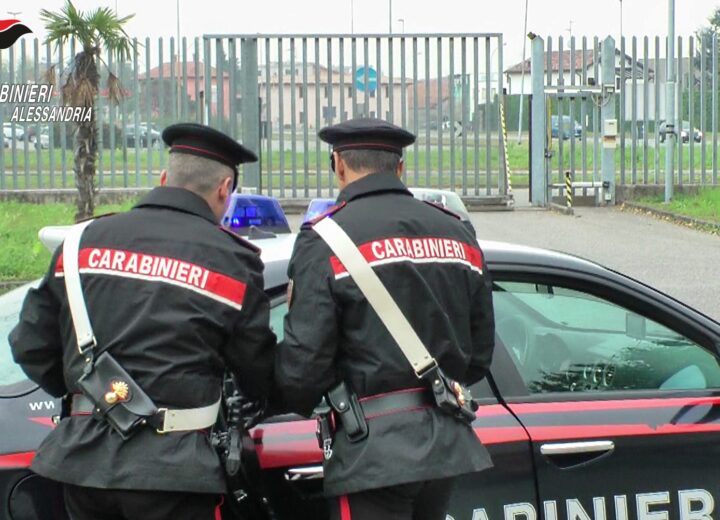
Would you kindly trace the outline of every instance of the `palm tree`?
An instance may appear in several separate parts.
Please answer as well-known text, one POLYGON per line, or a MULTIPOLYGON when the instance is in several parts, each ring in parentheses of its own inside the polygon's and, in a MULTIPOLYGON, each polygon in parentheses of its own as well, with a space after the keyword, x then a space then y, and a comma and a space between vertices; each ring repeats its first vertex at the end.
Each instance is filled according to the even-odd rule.
MULTIPOLYGON (((55 43, 60 47, 73 37, 81 47, 71 63, 62 90, 63 104, 71 106, 80 107, 94 107, 99 88, 100 76, 98 69, 98 60, 102 62, 101 53, 104 48, 120 62, 130 58, 135 49, 123 26, 135 15, 120 18, 109 8, 103 7, 87 12, 79 10, 68 0, 59 13, 43 9, 40 13, 48 32, 46 43, 55 43)), ((94 212, 96 160, 97 154, 97 130, 93 108, 90 121, 76 123, 74 169, 76 184, 78 192, 76 221, 92 217, 94 212)), ((122 96, 118 78, 110 72, 108 79, 109 100, 117 104, 122 96)), ((54 84, 54 66, 48 71, 49 81, 54 84)))

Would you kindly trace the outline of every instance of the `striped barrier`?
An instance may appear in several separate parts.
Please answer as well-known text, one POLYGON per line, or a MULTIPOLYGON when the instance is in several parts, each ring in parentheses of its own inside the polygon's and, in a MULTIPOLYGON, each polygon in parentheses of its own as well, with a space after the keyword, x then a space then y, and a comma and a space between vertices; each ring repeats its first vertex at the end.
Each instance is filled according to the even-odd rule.
POLYGON ((503 100, 500 104, 500 116, 502 135, 503 148, 505 164, 505 168, 507 191, 508 195, 512 193, 512 184, 511 179, 508 146, 506 122, 505 109, 505 99, 503 96, 503 100))

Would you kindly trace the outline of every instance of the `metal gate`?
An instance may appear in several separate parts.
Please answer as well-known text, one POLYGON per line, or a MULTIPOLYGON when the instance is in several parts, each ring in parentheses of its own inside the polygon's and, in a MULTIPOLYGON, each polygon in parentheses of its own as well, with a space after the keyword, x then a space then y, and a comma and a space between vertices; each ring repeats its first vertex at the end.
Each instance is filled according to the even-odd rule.
POLYGON ((419 139, 405 151, 405 180, 409 185, 453 189, 467 196, 507 195, 500 126, 499 106, 503 90, 503 43, 501 34, 474 34, 394 35, 348 34, 344 35, 206 35, 203 39, 204 65, 204 121, 226 131, 260 153, 260 163, 244 166, 243 185, 267 194, 283 197, 335 196, 335 187, 329 165, 329 147, 317 138, 318 129, 354 117, 382 118, 413 131, 419 139))

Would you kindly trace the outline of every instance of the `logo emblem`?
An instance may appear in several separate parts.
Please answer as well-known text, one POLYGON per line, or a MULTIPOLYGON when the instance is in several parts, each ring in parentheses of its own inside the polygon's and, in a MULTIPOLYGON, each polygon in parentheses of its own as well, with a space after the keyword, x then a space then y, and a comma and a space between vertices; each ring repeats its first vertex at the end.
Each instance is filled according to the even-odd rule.
POLYGON ((458 403, 461 407, 465 405, 466 401, 465 395, 462 386, 457 382, 452 382, 452 390, 456 397, 458 403))
POLYGON ((119 380, 111 382, 111 390, 105 394, 105 401, 109 404, 114 404, 118 402, 122 402, 128 400, 129 394, 129 387, 127 383, 123 381, 119 380))
POLYGON ((28 27, 16 19, 8 19, 6 20, 0 20, 0 49, 6 49, 11 47, 22 35, 33 32, 28 27))

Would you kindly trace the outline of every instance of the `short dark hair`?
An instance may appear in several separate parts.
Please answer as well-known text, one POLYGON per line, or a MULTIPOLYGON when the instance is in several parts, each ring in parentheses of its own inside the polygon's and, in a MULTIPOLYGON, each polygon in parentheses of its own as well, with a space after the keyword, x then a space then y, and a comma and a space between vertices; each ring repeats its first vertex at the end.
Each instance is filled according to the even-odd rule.
POLYGON ((399 154, 382 150, 372 150, 360 149, 358 150, 346 150, 339 153, 350 169, 358 172, 379 173, 395 173, 402 158, 399 154))
POLYGON ((219 162, 207 158, 189 154, 179 153, 171 153, 169 157, 167 185, 185 188, 202 196, 206 195, 218 186, 227 177, 233 177, 233 169, 219 162))

